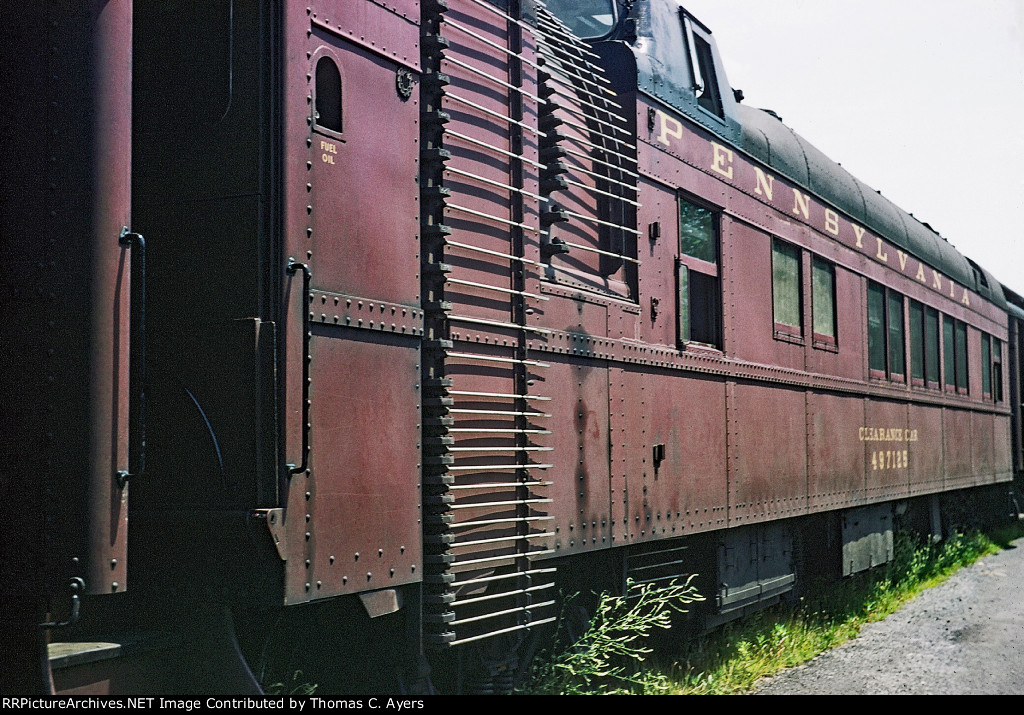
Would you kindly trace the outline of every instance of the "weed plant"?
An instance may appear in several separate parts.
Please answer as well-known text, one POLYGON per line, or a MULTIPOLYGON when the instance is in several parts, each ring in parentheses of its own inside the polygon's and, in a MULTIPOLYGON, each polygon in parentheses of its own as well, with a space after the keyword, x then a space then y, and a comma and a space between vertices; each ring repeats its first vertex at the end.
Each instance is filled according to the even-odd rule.
POLYGON ((664 673, 643 669, 643 663, 652 650, 647 640, 653 633, 670 628, 673 614, 685 612, 687 604, 703 599, 689 581, 657 589, 649 583, 632 590, 629 597, 607 594, 600 594, 593 614, 580 637, 574 639, 567 615, 571 609, 578 608, 579 593, 566 599, 552 648, 538 658, 526 691, 535 694, 595 694, 664 693, 669 691, 670 683, 664 673))

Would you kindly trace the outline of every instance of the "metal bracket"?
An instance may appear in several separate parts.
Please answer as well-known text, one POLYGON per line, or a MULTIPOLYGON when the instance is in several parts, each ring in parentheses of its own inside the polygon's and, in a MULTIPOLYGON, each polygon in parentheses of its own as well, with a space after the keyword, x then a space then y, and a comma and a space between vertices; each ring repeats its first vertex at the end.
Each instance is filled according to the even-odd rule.
POLYGON ((69 582, 68 588, 71 593, 71 612, 67 620, 59 622, 47 622, 39 624, 39 628, 61 628, 73 625, 80 619, 81 595, 85 590, 85 581, 80 577, 72 577, 69 582))

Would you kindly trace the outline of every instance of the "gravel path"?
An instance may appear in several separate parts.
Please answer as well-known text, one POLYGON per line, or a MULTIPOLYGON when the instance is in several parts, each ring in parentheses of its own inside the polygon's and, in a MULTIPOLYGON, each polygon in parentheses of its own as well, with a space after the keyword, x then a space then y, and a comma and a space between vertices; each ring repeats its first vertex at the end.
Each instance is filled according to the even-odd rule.
POLYGON ((1024 694, 1024 538, 1012 547, 958 572, 948 581, 924 593, 883 621, 866 625, 858 638, 809 662, 762 681, 753 694, 1024 694))

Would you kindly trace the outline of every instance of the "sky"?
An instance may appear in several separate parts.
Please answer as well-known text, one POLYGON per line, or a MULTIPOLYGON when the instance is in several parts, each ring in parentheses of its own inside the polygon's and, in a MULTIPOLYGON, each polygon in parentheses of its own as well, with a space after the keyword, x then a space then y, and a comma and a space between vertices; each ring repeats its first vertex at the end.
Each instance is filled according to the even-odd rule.
POLYGON ((934 228, 953 245, 1015 291, 1024 294, 1024 0, 682 0, 685 7, 712 30, 731 86, 744 90, 744 104, 775 110, 786 124, 865 183, 934 228))

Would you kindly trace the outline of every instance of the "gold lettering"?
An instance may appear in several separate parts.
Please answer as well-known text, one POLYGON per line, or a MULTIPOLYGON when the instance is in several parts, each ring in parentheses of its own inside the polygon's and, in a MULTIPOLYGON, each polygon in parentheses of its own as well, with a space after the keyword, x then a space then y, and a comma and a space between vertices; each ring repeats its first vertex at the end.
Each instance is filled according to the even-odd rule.
POLYGON ((320 140, 320 147, 322 151, 331 153, 332 154, 337 154, 337 149, 336 145, 330 142, 324 140, 320 140))
POLYGON ((658 141, 667 146, 672 146, 667 137, 671 136, 681 140, 683 135, 683 125, 677 120, 659 111, 658 114, 661 120, 661 132, 658 137, 658 141), (672 128, 670 130, 670 123, 672 128))
POLYGON ((936 290, 942 290, 942 283, 941 276, 936 270, 932 269, 933 276, 933 280, 932 285, 936 290))
POLYGON ((919 263, 918 270, 916 275, 916 279, 923 283, 927 283, 924 271, 923 264, 919 263))
POLYGON ((793 190, 794 196, 794 206, 793 213, 797 215, 802 213, 805 219, 809 219, 810 197, 794 188, 793 190))
POLYGON ((950 280, 950 297, 951 299, 955 298, 954 289, 955 289, 955 285, 952 280, 951 282, 950 280))
POLYGON ((829 209, 825 209, 825 230, 834 235, 838 235, 839 231, 838 216, 835 212, 829 209))
POLYGON ((853 227, 856 237, 856 246, 859 248, 863 248, 862 238, 866 232, 865 229, 853 223, 853 227))
POLYGON ((961 302, 964 305, 969 307, 970 306, 970 302, 969 295, 965 287, 963 294, 963 296, 961 302))
POLYGON ((334 157, 327 153, 322 153, 322 162, 329 164, 334 164, 334 157))
POLYGON ((907 254, 900 250, 897 250, 901 270, 905 270, 907 259, 907 254))
POLYGON ((717 173, 731 179, 733 175, 732 163, 734 154, 733 151, 714 142, 710 142, 713 148, 713 159, 711 167, 717 173))
POLYGON ((877 247, 876 257, 883 262, 887 263, 888 256, 887 252, 883 254, 883 249, 882 251, 883 244, 881 239, 876 237, 877 247))
POLYGON ((773 189, 774 177, 771 175, 767 175, 758 167, 754 167, 756 175, 756 181, 755 192, 759 195, 765 195, 770 202, 773 197, 773 189))

